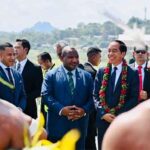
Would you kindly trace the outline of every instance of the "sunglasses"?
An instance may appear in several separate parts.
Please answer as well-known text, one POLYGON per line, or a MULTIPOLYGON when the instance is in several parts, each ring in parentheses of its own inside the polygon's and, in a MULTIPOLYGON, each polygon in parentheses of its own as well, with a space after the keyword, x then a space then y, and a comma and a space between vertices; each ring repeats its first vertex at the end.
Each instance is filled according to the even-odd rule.
POLYGON ((139 50, 134 52, 136 52, 136 54, 142 53, 140 54, 146 54, 146 51, 139 50))

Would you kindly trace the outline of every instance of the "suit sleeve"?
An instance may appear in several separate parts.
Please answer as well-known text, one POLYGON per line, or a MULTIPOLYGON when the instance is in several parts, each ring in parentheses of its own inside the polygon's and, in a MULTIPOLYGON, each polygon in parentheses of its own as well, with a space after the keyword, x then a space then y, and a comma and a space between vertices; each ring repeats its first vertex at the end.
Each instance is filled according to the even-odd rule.
POLYGON ((95 106, 97 111, 97 115, 101 118, 105 113, 104 109, 100 106, 100 101, 99 103, 100 99, 99 96, 99 92, 101 85, 101 84, 103 77, 103 69, 99 69, 95 78, 94 85, 93 95, 94 99, 95 106))
POLYGON ((60 103, 60 102, 55 99, 53 95, 54 91, 54 82, 53 84, 54 80, 54 76, 51 72, 51 71, 47 73, 43 82, 42 87, 41 93, 42 97, 42 101, 47 105, 49 109, 57 113, 58 115, 60 111, 64 106, 60 103))
POLYGON ((28 99, 32 100, 40 96, 42 83, 43 79, 42 71, 41 67, 37 66, 35 66, 33 74, 34 72, 35 75, 34 80, 35 78, 34 82, 35 80, 34 87, 35 87, 33 91, 32 91, 27 95, 28 99))
POLYGON ((83 109, 84 109, 86 113, 90 113, 93 109, 94 111, 94 104, 92 92, 93 88, 93 80, 90 74, 89 75, 86 82, 88 83, 88 89, 87 87, 88 90, 87 92, 88 96, 87 104, 86 102, 84 106, 83 104, 83 109))
POLYGON ((128 77, 129 81, 127 82, 128 86, 127 84, 128 88, 127 92, 126 96, 127 95, 125 103, 123 108, 122 108, 120 113, 127 111, 131 109, 137 105, 138 103, 139 88, 139 84, 138 75, 136 71, 130 70, 129 71, 128 77))

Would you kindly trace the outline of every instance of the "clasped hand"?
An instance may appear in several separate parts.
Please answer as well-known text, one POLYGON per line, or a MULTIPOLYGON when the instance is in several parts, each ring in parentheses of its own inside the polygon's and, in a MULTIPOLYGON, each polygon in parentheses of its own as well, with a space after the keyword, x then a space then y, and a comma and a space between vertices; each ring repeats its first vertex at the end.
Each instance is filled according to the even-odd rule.
POLYGON ((63 108, 61 114, 67 117, 69 121, 70 120, 73 121, 79 119, 84 116, 85 112, 83 108, 78 107, 74 105, 72 106, 67 106, 63 108))

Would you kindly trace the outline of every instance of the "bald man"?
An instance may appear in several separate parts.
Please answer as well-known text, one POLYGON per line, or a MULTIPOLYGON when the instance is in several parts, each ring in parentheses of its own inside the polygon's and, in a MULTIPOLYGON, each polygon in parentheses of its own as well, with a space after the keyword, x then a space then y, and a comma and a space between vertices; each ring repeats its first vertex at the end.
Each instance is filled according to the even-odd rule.
MULTIPOLYGON (((29 132, 30 136, 33 136, 35 132, 33 129, 36 129, 37 125, 37 122, 29 116, 26 115, 16 107, 10 103, 1 99, 0 100, 0 150, 5 150, 10 148, 17 149, 22 149, 24 146, 24 129, 25 125, 29 125, 29 132), (30 128, 31 129, 33 130, 31 132, 30 128)), ((46 131, 45 133, 43 129, 43 132, 40 138, 41 139, 46 139, 46 131)))
POLYGON ((150 141, 149 143, 150 135, 150 100, 147 100, 128 112, 121 115, 115 119, 108 129, 104 137, 103 143, 102 150, 150 150, 150 141))

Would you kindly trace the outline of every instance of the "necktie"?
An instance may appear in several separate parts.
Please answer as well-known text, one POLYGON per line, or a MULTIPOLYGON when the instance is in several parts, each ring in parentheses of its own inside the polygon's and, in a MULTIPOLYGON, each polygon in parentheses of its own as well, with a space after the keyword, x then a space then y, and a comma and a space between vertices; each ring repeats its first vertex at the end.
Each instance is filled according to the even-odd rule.
POLYGON ((11 76, 11 71, 9 67, 6 68, 6 69, 8 73, 9 80, 11 84, 15 84, 13 82, 12 74, 11 76))
MULTIPOLYGON (((139 80, 139 93, 142 89, 143 84, 142 81, 142 66, 138 66, 138 70, 139 80)), ((139 99, 140 101, 140 97, 139 95, 139 99)))
POLYGON ((114 92, 115 88, 116 73, 117 67, 114 67, 114 70, 112 74, 111 75, 111 81, 112 93, 114 92))
POLYGON ((69 85, 71 93, 73 96, 74 90, 74 86, 73 77, 71 76, 73 76, 72 72, 68 71, 70 72, 67 73, 69 78, 68 82, 69 80, 69 85))
POLYGON ((16 68, 19 73, 21 70, 21 64, 19 62, 17 65, 17 68, 16 68))

